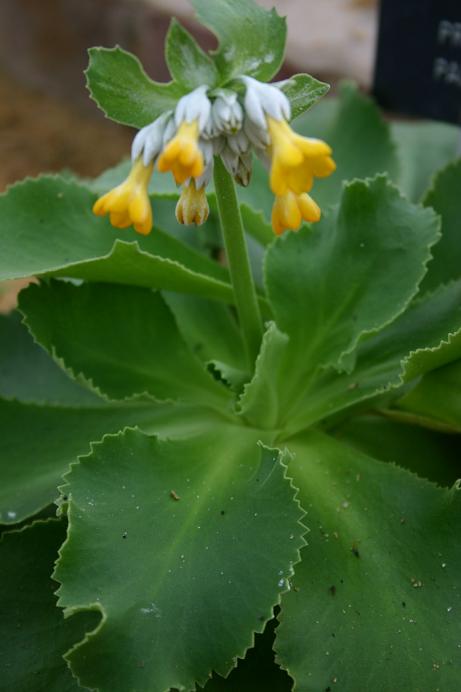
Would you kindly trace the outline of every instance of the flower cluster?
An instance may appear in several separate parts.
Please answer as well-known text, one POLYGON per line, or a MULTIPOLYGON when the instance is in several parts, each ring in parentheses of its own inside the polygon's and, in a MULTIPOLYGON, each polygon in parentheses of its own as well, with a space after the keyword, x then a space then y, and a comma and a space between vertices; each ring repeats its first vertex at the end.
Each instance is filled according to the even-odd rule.
POLYGON ((132 170, 124 182, 96 201, 93 210, 96 215, 109 214, 111 223, 120 229, 132 225, 139 233, 148 234, 153 226, 152 211, 148 195, 148 186, 155 164, 160 172, 171 172, 176 182, 182 189, 176 210, 177 221, 184 224, 202 224, 208 218, 209 210, 205 190, 212 176, 214 156, 220 156, 227 170, 240 185, 249 185, 254 152, 270 170, 270 186, 275 197, 272 213, 272 223, 275 234, 281 234, 285 229, 297 230, 303 220, 313 222, 320 219, 320 208, 309 195, 315 177, 329 176, 335 169, 330 147, 323 141, 298 135, 288 125, 291 115, 290 103, 279 85, 263 83, 244 75, 240 80, 241 90, 221 89, 210 90, 205 84, 179 99, 175 112, 168 111, 137 133, 132 146, 132 170))

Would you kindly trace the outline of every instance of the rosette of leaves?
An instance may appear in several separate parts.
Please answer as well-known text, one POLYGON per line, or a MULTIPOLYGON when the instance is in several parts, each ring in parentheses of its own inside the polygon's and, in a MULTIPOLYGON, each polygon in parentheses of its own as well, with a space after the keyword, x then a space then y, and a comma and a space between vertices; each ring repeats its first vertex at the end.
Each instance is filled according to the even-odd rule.
MULTIPOLYGON (((0 280, 35 275, 40 281, 20 294, 19 314, 0 318, 0 417, 1 627, 0 690, 23 692, 88 689, 106 692, 185 690, 345 690, 458 690, 461 638, 459 455, 461 424, 461 245, 459 238, 461 163, 451 162, 455 129, 437 125, 387 126, 372 103, 347 84, 338 99, 321 103, 298 126, 333 143, 339 172, 317 185, 325 210, 320 223, 274 240, 266 217, 268 197, 258 171, 241 204, 266 330, 253 370, 247 366, 227 268, 220 261, 220 233, 215 213, 200 231, 181 230, 173 219, 174 189, 156 193, 156 229, 146 238, 124 230, 119 238, 106 220, 90 214, 98 190, 123 176, 124 164, 94 181, 50 175, 14 184, 0 199, 0 280)), ((207 56, 176 21, 170 30, 167 57, 174 82, 159 86, 146 76, 135 58, 120 50, 93 49, 87 77, 92 96, 113 119, 140 127, 205 77, 220 86, 242 72, 268 80, 279 68, 284 44, 284 20, 246 1, 193 1, 200 19, 219 36, 218 52, 207 56)), ((313 79, 304 76, 291 83, 290 99, 299 112, 311 105, 323 91, 313 79)))

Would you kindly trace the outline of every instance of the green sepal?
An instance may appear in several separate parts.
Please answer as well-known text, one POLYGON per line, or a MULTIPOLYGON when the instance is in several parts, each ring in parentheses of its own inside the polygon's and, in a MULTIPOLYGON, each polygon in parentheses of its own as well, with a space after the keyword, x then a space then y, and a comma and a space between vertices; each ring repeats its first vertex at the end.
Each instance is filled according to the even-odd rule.
POLYGON ((174 17, 170 24, 166 39, 165 57, 171 76, 177 83, 181 84, 190 91, 201 85, 215 86, 218 80, 218 72, 215 64, 208 54, 203 51, 192 36, 174 17))
POLYGON ((97 47, 89 49, 89 64, 85 73, 88 87, 92 98, 107 117, 119 123, 140 129, 152 122, 164 112, 175 108, 178 100, 187 92, 187 87, 176 82, 162 83, 155 82, 148 77, 137 57, 117 46, 113 48, 107 48, 97 47))
POLYGON ((278 72, 283 60, 286 37, 286 20, 278 15, 275 9, 268 11, 261 7, 252 0, 191 0, 199 21, 212 31, 219 40, 219 48, 213 55, 220 77, 221 84, 227 83, 234 78, 243 75, 251 76, 262 81, 268 81, 278 72))
POLYGON ((281 90, 287 97, 291 106, 291 114, 293 120, 309 109, 330 90, 329 84, 320 81, 307 74, 295 74, 284 82, 279 85, 281 90))

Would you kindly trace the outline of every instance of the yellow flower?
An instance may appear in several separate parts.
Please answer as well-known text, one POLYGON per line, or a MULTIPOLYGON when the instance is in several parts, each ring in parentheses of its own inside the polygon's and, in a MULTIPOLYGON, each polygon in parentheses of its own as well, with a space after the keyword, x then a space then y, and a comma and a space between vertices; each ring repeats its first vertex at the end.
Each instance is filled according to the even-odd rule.
POLYGON ((181 194, 176 207, 176 217, 179 223, 188 225, 192 224, 201 225, 207 220, 209 213, 209 208, 204 186, 197 189, 195 181, 192 179, 189 184, 182 189, 181 194))
POLYGON ((321 140, 303 137, 294 132, 285 120, 276 120, 268 115, 267 122, 270 138, 271 171, 270 182, 273 193, 278 196, 284 195, 289 191, 298 195, 311 189, 314 177, 325 177, 331 174, 336 167, 331 155, 331 148, 321 140))
POLYGON ((199 134, 199 124, 197 119, 191 122, 183 121, 180 125, 176 134, 166 146, 158 159, 158 171, 163 172, 172 171, 174 177, 177 184, 183 184, 188 178, 195 177, 200 177, 204 171, 204 164, 203 155, 198 144, 199 134))
POLYGON ((153 163, 145 166, 140 156, 134 163, 127 179, 122 183, 98 199, 93 206, 93 212, 98 216, 110 215, 111 224, 118 228, 127 228, 132 224, 137 232, 146 235, 150 233, 153 225, 152 210, 147 190, 153 169, 153 163))
POLYGON ((297 230, 301 224, 302 220, 309 222, 315 222, 319 220, 321 215, 321 210, 312 198, 307 193, 297 194, 289 191, 284 194, 277 196, 274 202, 272 212, 272 224, 274 232, 278 235, 282 234, 286 229, 297 230))

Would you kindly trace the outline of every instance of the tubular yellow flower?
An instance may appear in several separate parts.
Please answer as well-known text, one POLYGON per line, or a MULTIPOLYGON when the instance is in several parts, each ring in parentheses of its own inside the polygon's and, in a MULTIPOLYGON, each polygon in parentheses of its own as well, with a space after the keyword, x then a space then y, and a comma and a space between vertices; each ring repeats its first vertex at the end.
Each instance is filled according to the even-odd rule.
POLYGON ((200 177, 204 171, 204 159, 198 143, 199 137, 199 124, 197 119, 191 122, 182 122, 179 127, 177 133, 166 146, 158 159, 158 170, 161 172, 171 171, 177 184, 183 184, 188 178, 195 177, 200 177))
POLYGON ((153 163, 145 166, 140 156, 134 163, 130 173, 125 181, 98 199, 93 206, 93 212, 98 216, 110 215, 111 224, 118 228, 126 228, 132 225, 138 233, 145 235, 149 234, 153 225, 152 210, 147 190, 153 169, 153 163))
POLYGON ((201 225, 207 220, 209 213, 209 207, 204 186, 197 189, 195 181, 192 179, 187 186, 183 188, 176 207, 176 218, 180 224, 191 225, 189 224, 201 225))
POLYGON ((336 166, 331 156, 331 148, 321 140, 303 137, 294 132, 285 120, 277 120, 268 116, 267 122, 270 139, 271 169, 270 182, 273 193, 278 196, 284 195, 290 191, 298 195, 311 189, 314 177, 325 177, 334 172, 336 166))
POLYGON ((307 193, 297 194, 289 191, 284 194, 276 197, 272 210, 272 223, 273 229, 276 235, 281 235, 286 229, 297 230, 301 224, 302 220, 309 222, 317 222, 320 218, 321 214, 321 210, 312 198, 307 193))

